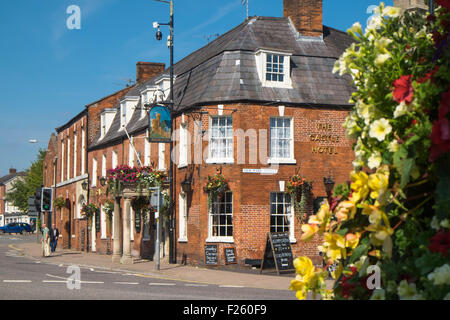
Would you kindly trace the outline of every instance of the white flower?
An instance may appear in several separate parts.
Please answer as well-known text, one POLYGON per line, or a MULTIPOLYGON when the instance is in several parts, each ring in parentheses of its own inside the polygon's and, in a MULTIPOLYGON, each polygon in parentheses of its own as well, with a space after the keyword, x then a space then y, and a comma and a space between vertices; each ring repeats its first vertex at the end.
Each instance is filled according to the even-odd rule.
POLYGON ((388 120, 384 118, 383 118, 373 122, 370 127, 369 136, 373 138, 375 138, 380 141, 380 142, 384 140, 387 134, 388 135, 392 130, 392 126, 390 125, 388 120))
POLYGON ((444 228, 449 229, 450 227, 450 223, 449 219, 444 219, 446 220, 441 221, 440 226, 444 228))
POLYGON ((433 216, 432 220, 430 225, 432 229, 437 230, 439 229, 439 222, 436 216, 433 216))
POLYGON ((433 272, 428 275, 428 280, 433 281, 434 285, 441 285, 450 284, 450 266, 447 264, 443 265, 443 266, 436 268, 433 272))
POLYGON ((348 33, 352 33, 354 34, 358 33, 362 35, 363 34, 362 30, 362 26, 361 26, 360 22, 355 22, 352 26, 352 27, 347 30, 348 33))
POLYGON ((398 140, 394 140, 390 142, 388 146, 388 150, 392 153, 396 153, 399 149, 399 145, 397 141, 398 140))
POLYGON ((401 301, 402 300, 410 300, 417 294, 416 290, 416 286, 414 283, 410 284, 405 280, 402 280, 399 285, 397 289, 397 293, 401 301))
POLYGON ((370 298, 370 300, 385 300, 385 290, 383 289, 375 289, 370 298))
POLYGON ((363 101, 359 100, 358 100, 355 107, 359 116, 365 120, 365 124, 368 125, 369 125, 370 121, 370 118, 372 114, 372 106, 365 104, 363 101))
POLYGON ((365 30, 366 35, 369 36, 370 33, 375 31, 378 29, 380 29, 383 24, 383 21, 381 16, 375 13, 370 19, 365 30))
POLYGON ((372 154, 368 160, 368 166, 370 169, 374 169, 379 167, 381 163, 382 159, 381 154, 377 151, 373 153, 372 154))
POLYGON ((408 112, 408 107, 405 102, 406 101, 402 101, 396 108, 394 112, 394 117, 395 119, 400 117, 404 115, 408 112))
POLYGON ((383 16, 391 17, 394 18, 400 16, 400 12, 401 12, 400 8, 396 7, 386 6, 388 7, 385 7, 382 13, 383 16))
POLYGON ((375 65, 378 66, 382 66, 387 60, 391 58, 391 55, 389 53, 386 53, 382 54, 378 54, 375 60, 375 65))

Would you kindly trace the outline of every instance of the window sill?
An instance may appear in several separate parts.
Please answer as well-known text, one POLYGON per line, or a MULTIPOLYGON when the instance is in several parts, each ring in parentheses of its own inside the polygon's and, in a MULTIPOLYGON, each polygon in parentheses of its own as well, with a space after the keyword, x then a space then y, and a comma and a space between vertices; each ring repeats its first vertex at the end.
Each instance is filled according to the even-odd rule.
POLYGON ((267 161, 267 163, 272 164, 297 164, 297 163, 296 159, 283 159, 273 158, 269 158, 267 161))
POLYGON ((205 242, 210 243, 234 243, 234 239, 231 237, 225 237, 221 238, 215 237, 210 237, 205 240, 205 242))
POLYGON ((219 158, 215 159, 209 158, 205 160, 206 165, 207 164, 234 164, 234 159, 232 158, 219 158))
POLYGON ((180 238, 179 237, 178 242, 183 243, 187 243, 188 242, 187 238, 180 238))
POLYGON ((188 167, 188 164, 187 163, 183 163, 178 165, 178 169, 183 169, 188 167))

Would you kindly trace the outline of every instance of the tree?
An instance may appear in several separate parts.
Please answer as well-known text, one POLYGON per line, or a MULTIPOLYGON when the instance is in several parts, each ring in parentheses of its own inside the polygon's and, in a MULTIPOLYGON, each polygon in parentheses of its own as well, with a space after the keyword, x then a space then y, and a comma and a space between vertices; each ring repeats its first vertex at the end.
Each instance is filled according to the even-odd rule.
POLYGON ((43 180, 43 161, 46 154, 45 150, 40 149, 37 158, 37 160, 32 163, 29 169, 25 170, 26 174, 25 179, 17 179, 12 185, 12 191, 6 194, 6 200, 11 202, 15 206, 19 208, 19 210, 24 212, 28 211, 28 198, 34 195, 36 188, 41 187, 43 180))

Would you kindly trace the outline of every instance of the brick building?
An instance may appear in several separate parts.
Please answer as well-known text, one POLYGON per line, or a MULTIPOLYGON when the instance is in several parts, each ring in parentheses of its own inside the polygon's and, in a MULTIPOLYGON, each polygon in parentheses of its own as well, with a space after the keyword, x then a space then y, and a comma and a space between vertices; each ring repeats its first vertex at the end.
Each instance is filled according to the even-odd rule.
MULTIPOLYGON (((286 181, 297 173, 312 181, 313 187, 307 203, 308 215, 327 196, 323 180, 331 176, 336 183, 345 182, 352 167, 353 152, 342 125, 351 107, 349 99, 353 90, 350 79, 331 73, 335 62, 352 41, 345 33, 322 25, 322 0, 284 0, 284 17, 251 17, 241 24, 175 64, 173 129, 174 151, 170 156, 168 144, 148 142, 149 121, 145 105, 160 102, 169 98, 169 71, 162 64, 137 63, 137 84, 90 105, 70 122, 58 129, 58 163, 56 193, 68 200, 60 219, 72 215, 69 237, 74 237, 77 249, 81 247, 81 239, 98 253, 113 253, 113 258, 128 264, 132 258, 152 258, 154 250, 154 220, 150 217, 138 231, 134 226, 135 214, 130 206, 130 199, 123 197, 117 203, 110 223, 102 210, 92 229, 88 230, 84 220, 76 218, 83 200, 103 206, 106 198, 106 187, 101 185, 99 178, 106 176, 106 171, 122 164, 133 166, 154 164, 157 169, 168 170, 171 156, 174 161, 174 250, 177 260, 193 264, 204 264, 204 249, 207 244, 218 245, 219 265, 224 265, 223 248, 235 248, 238 264, 242 265, 262 259, 268 232, 289 232, 294 255, 309 255, 319 264, 318 239, 308 244, 300 242, 301 231, 291 198, 286 192, 286 181), (213 198, 208 208, 208 194, 202 190, 208 177, 218 170, 229 180, 229 191, 222 197, 213 198), (84 131, 84 138, 78 138, 78 152, 73 151, 74 131, 78 135, 84 131), (78 159, 75 167, 73 156, 86 149, 86 160, 78 159), (83 191, 82 184, 89 180, 89 188, 83 191), (183 191, 182 183, 190 186, 190 191, 183 191), (81 140, 87 144, 81 147, 81 140)), ((165 252, 169 250, 165 241, 165 252)))
POLYGON ((6 193, 11 192, 14 186, 14 182, 19 179, 23 179, 26 174, 25 172, 19 172, 15 169, 11 168, 9 171, 8 175, 0 177, 0 226, 3 226, 9 223, 16 222, 21 222, 30 223, 30 219, 26 212, 22 212, 9 201, 6 198, 6 193))

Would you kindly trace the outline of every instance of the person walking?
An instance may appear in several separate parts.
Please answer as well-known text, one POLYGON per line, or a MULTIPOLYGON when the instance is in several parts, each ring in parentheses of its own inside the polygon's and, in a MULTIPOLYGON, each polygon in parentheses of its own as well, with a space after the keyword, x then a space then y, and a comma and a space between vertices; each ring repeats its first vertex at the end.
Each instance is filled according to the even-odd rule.
POLYGON ((42 233, 43 233, 42 242, 43 256, 46 257, 50 256, 50 231, 47 227, 46 224, 43 224, 42 233))
POLYGON ((59 234, 59 230, 57 229, 55 223, 54 225, 53 223, 52 228, 50 231, 50 241, 51 251, 52 253, 55 252, 57 245, 59 234))

